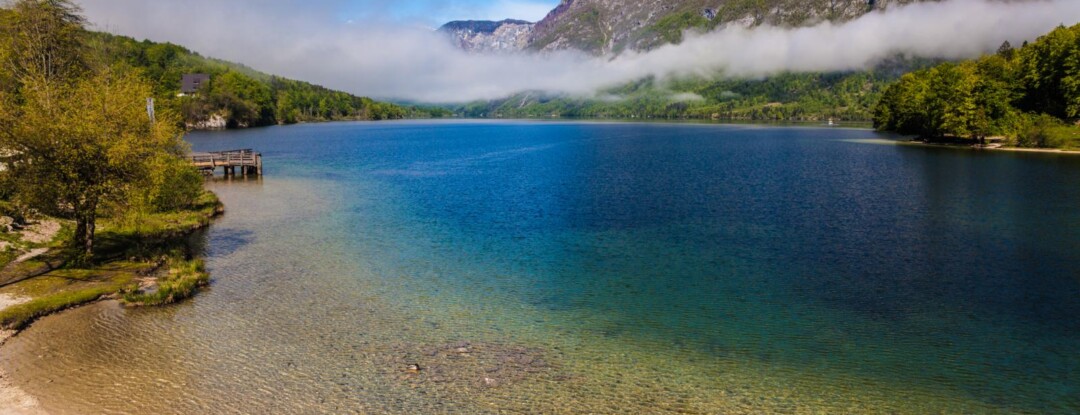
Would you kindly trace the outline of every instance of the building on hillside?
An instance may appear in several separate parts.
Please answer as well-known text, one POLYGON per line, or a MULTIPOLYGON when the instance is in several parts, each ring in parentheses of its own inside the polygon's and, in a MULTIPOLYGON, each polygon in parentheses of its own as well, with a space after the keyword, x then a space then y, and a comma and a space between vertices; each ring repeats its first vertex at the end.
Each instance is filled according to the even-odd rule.
POLYGON ((211 75, 199 73, 195 74, 186 74, 182 75, 181 84, 181 90, 179 96, 183 96, 196 93, 203 87, 209 84, 211 75))

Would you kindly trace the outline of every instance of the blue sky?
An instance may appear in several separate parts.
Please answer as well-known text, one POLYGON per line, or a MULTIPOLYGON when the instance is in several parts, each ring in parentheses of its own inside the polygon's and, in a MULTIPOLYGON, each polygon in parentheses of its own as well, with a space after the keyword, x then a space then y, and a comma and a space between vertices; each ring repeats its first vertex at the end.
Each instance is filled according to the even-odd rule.
POLYGON ((536 21, 541 19, 558 4, 559 0, 462 0, 450 1, 428 0, 352 0, 342 7, 338 15, 344 20, 362 20, 372 18, 418 21, 434 25, 440 24, 453 20, 500 20, 509 18, 536 21))

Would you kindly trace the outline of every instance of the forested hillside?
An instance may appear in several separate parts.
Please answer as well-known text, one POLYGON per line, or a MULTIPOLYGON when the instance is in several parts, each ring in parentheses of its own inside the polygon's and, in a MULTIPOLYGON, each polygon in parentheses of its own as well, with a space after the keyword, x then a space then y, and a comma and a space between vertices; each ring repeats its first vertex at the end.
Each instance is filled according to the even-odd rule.
POLYGON ((874 112, 874 124, 879 129, 913 135, 936 141, 965 139, 983 141, 988 137, 1003 136, 1012 144, 1024 147, 1046 147, 1071 148, 1080 146, 1080 129, 1072 125, 1080 116, 1080 25, 1067 28, 1063 26, 1016 50, 1006 43, 996 54, 958 63, 948 63, 905 75, 897 82, 886 89, 874 112))
POLYGON ((223 123, 230 127, 245 127, 302 122, 336 120, 381 120, 431 116, 433 111, 404 107, 342 92, 307 83, 266 74, 238 64, 204 57, 183 47, 174 44, 139 41, 126 37, 91 31, 88 36, 91 47, 101 50, 106 59, 125 63, 141 70, 153 83, 157 105, 175 109, 189 126, 205 126, 223 123), (181 76, 194 73, 205 73, 211 76, 210 84, 195 94, 179 97, 181 76))
POLYGON ((501 100, 471 103, 456 110, 462 115, 472 117, 510 118, 523 117, 569 117, 592 118, 686 118, 697 119, 813 121, 831 119, 853 121, 869 121, 872 115, 871 110, 880 97, 885 87, 908 71, 928 67, 937 62, 908 59, 897 59, 882 64, 869 71, 826 73, 786 73, 763 79, 720 79, 688 78, 667 82, 648 79, 603 91, 596 97, 549 96, 539 92, 523 93, 501 100))

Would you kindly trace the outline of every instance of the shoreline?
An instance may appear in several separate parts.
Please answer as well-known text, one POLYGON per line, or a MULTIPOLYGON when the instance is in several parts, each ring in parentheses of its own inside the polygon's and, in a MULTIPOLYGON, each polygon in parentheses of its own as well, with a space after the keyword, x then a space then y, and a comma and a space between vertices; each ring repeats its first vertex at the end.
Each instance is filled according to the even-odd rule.
POLYGON ((982 151, 1014 152, 1023 153, 1052 154, 1080 155, 1080 150, 1070 150, 1046 148, 1033 148, 1011 147, 1004 146, 996 147, 992 147, 975 144, 949 143, 935 143, 916 140, 896 140, 897 144, 912 146, 940 148, 948 148, 961 150, 982 151))
POLYGON ((733 119, 667 118, 609 118, 563 117, 554 118, 548 117, 501 118, 483 117, 432 117, 430 118, 409 118, 378 120, 351 120, 347 119, 314 121, 285 124, 275 124, 235 128, 207 129, 189 129, 189 132, 210 133, 264 129, 268 128, 343 123, 397 123, 420 122, 437 122, 441 121, 465 123, 472 122, 521 122, 544 123, 633 124, 688 125, 778 126, 799 127, 816 127, 838 129, 860 129, 873 130, 871 121, 841 121, 831 125, 821 121, 797 120, 755 120, 733 119))
MULTIPOLYGON (((39 401, 16 385, 8 374, 0 366, 0 415, 47 415, 46 411, 41 408, 39 401)), ((120 301, 133 294, 125 288, 119 291, 101 294, 92 299, 62 306, 58 308, 41 310, 27 321, 10 328, 0 327, 0 353, 4 353, 4 347, 8 341, 28 329, 40 318, 56 315, 82 307, 107 301, 120 301)), ((161 235, 154 235, 164 241, 174 241, 183 239, 212 225, 213 220, 224 214, 224 207, 214 195, 212 209, 197 211, 200 215, 195 223, 183 224, 172 229, 165 229, 161 235)), ((148 265, 154 273, 143 278, 135 280, 139 285, 138 290, 158 291, 162 286, 162 273, 171 275, 173 270, 164 268, 165 263, 148 265)), ((34 300, 48 297, 16 296, 9 294, 0 294, 8 299, 5 304, 0 304, 0 312, 28 303, 34 300)), ((197 293, 197 286, 195 290, 185 295, 178 295, 174 300, 171 295, 168 302, 155 303, 148 306, 163 306, 188 299, 197 293)), ((107 261, 94 267, 90 271, 107 272, 108 268, 122 262, 122 261, 107 261)), ((53 271, 28 278, 9 284, 6 288, 39 278, 49 276, 53 271)), ((142 302, 131 302, 128 307, 143 307, 148 305, 142 302)), ((195 260, 201 263, 201 259, 196 255, 195 260)), ((132 273, 138 274, 139 270, 132 273)))
MULTIPOLYGON (((42 409, 37 399, 27 393, 13 383, 9 375, 0 367, 0 409, 0 415, 45 415, 48 413, 42 409)), ((0 330, 0 351, 2 351, 4 346, 8 340, 18 334, 21 330, 0 330)))

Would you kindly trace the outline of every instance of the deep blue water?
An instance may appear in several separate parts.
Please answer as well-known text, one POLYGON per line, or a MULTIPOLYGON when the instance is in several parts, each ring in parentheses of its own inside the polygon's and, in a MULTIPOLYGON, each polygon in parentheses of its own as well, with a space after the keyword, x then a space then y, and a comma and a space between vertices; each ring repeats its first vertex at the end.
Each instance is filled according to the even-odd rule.
MULTIPOLYGON (((86 333, 95 350, 35 361, 23 370, 63 374, 109 350, 122 358, 123 373, 153 373, 165 358, 144 350, 169 350, 188 356, 205 387, 185 396, 163 399, 134 377, 123 396, 90 394, 85 409, 138 396, 149 398, 133 407, 156 411, 161 401, 178 403, 169 410, 338 412, 348 408, 370 413, 494 412, 493 408, 521 412, 792 413, 1080 413, 1080 156, 973 151, 896 145, 870 130, 765 126, 447 121, 321 124, 193 134, 188 138, 197 152, 251 147, 263 153, 266 176, 260 180, 215 181, 210 187, 225 201, 229 213, 211 229, 207 262, 216 280, 211 291, 176 311, 100 311, 93 331, 48 319, 36 326, 46 344, 62 332, 86 333), (461 383, 401 385, 380 354, 409 356, 417 346, 464 340, 492 349, 511 343, 541 350, 554 369, 547 378, 512 378, 514 385, 485 389, 469 378, 461 383), (284 395, 289 406, 259 407, 284 395)), ((59 386, 25 386, 42 400, 103 382, 88 374, 59 386)), ((36 351, 33 329, 9 347, 36 351)))
MULTIPOLYGON (((393 213, 383 225, 429 235, 423 242, 406 240, 387 253, 403 264, 424 257, 452 258, 455 263, 435 267, 473 269, 481 285, 496 290, 512 288, 519 301, 556 310, 574 308, 608 314, 619 323, 605 329, 638 338, 658 337, 713 353, 744 349, 761 359, 776 359, 795 365, 847 358, 846 370, 879 377, 907 376, 914 382, 937 382, 994 404, 1041 410, 1079 410, 1080 382, 1076 356, 1080 324, 1080 157, 978 152, 845 141, 878 138, 867 130, 742 126, 565 123, 415 123, 329 124, 193 135, 190 140, 198 151, 253 146, 264 153, 268 175, 369 183, 367 189, 385 189, 385 193, 356 196, 393 213), (768 328, 743 327, 745 338, 713 330, 748 302, 766 306, 754 309, 776 315, 768 328), (867 348, 838 357, 832 344, 793 334, 831 327, 843 331, 841 341, 867 348)), ((401 272, 423 274, 430 265, 402 265, 401 272)))

